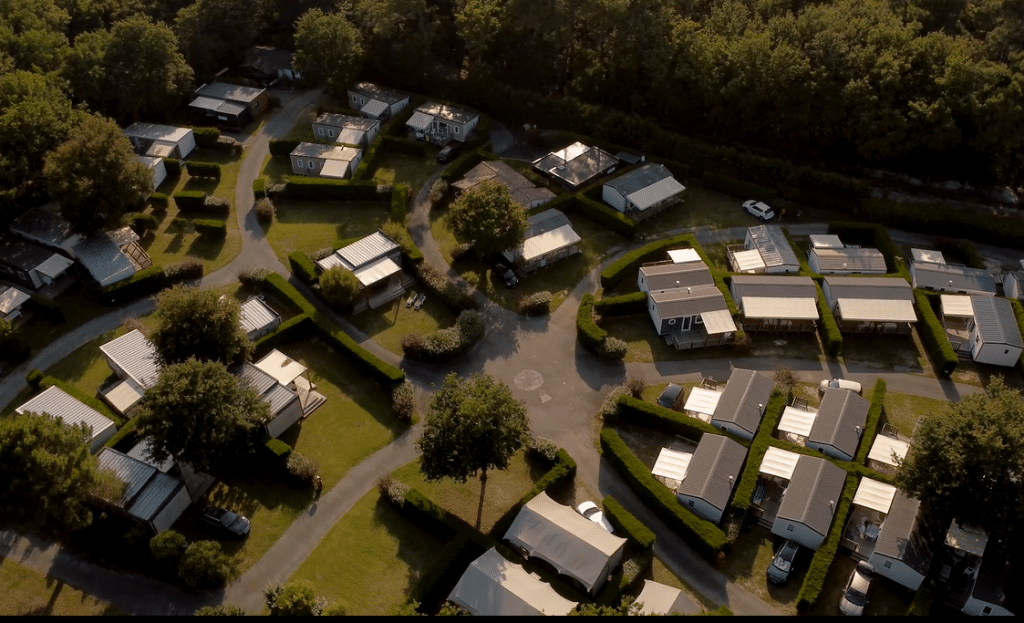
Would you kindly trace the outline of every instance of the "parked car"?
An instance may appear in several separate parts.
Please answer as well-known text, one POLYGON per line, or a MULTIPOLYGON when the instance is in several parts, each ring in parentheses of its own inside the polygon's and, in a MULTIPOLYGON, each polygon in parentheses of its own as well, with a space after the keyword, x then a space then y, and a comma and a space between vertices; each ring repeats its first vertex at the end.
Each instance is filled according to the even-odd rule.
POLYGON ((772 209, 766 204, 760 201, 754 200, 748 200, 743 203, 744 209, 749 213, 758 218, 764 221, 772 219, 775 215, 772 209))
POLYGON ((613 528, 607 520, 598 506, 593 501, 585 501, 577 507, 578 512, 586 518, 599 525, 609 533, 613 533, 613 528))
POLYGON ((241 539, 249 535, 251 524, 249 519, 234 512, 208 504, 204 509, 201 516, 202 522, 210 528, 228 538, 241 539))
POLYGON ((862 616, 865 608, 869 601, 874 571, 871 565, 862 561, 855 568, 847 584, 839 604, 840 613, 847 616, 862 616))
POLYGON ((507 288, 514 288, 519 284, 519 280, 512 269, 506 264, 501 262, 497 262, 494 267, 494 274, 500 277, 501 280, 507 288))
POLYGON ((682 394, 683 390, 681 386, 670 382, 658 399, 656 404, 669 409, 673 409, 677 401, 682 394))
POLYGON ((833 379, 823 379, 819 385, 819 394, 823 394, 828 389, 846 389, 854 392, 860 395, 862 392, 862 386, 859 382, 843 379, 835 378, 833 379))
POLYGON ((767 570, 767 577, 770 582, 779 585, 784 585, 788 582, 793 566, 796 557, 800 549, 799 545, 792 541, 786 540, 776 553, 771 562, 767 570))
POLYGON ((462 144, 458 142, 452 142, 442 148, 437 155, 437 161, 441 163, 447 163, 456 157, 462 149, 462 144))

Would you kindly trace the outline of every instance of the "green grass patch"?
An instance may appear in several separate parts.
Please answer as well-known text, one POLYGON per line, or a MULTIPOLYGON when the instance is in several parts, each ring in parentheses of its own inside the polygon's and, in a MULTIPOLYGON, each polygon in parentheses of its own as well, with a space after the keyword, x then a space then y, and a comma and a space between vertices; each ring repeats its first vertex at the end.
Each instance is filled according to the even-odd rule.
POLYGON ((413 155, 390 152, 383 152, 377 160, 377 165, 372 174, 372 178, 380 183, 392 185, 405 184, 409 186, 414 197, 430 177, 443 167, 436 162, 436 150, 431 148, 427 156, 421 157, 413 155))
POLYGON ((7 558, 0 558, 0 583, 4 588, 4 595, 0 602, 0 616, 124 616, 128 615, 113 606, 67 585, 63 582, 16 563, 7 558))
POLYGON ((693 184, 688 186, 683 194, 684 202, 640 223, 638 234, 643 240, 663 237, 665 232, 686 228, 709 226, 716 228, 737 227, 742 226, 747 227, 759 224, 759 220, 745 212, 742 207, 743 200, 693 184))
POLYGON ((919 419, 923 415, 934 415, 948 408, 950 403, 944 400, 922 397, 906 394, 887 392, 885 396, 883 422, 890 424, 898 428, 901 435, 911 437, 919 419))
POLYGON ((288 255, 298 250, 309 254, 331 246, 335 240, 364 237, 378 230, 388 219, 389 204, 381 202, 301 201, 295 200, 279 200, 275 202, 276 217, 273 223, 265 226, 266 235, 281 263, 288 264, 288 255))
POLYGON ((741 533, 734 543, 721 571, 723 575, 731 581, 739 584, 761 599, 773 605, 785 614, 796 615, 796 598, 802 585, 811 553, 804 550, 786 586, 779 587, 768 582, 766 578, 766 571, 773 557, 776 538, 768 531, 756 527, 741 533))
POLYGON ((369 309, 349 318, 355 326, 381 346, 402 357, 401 341, 406 334, 415 333, 423 335, 452 326, 455 322, 455 315, 435 297, 428 297, 422 308, 417 311, 404 305, 409 294, 377 309, 369 309))

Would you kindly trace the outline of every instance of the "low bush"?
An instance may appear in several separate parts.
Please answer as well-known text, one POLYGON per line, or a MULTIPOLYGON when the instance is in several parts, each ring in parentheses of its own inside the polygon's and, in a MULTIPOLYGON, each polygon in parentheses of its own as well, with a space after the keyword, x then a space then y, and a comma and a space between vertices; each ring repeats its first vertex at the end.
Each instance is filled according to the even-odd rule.
POLYGON ((359 280, 354 273, 336 264, 322 273, 319 279, 319 291, 322 298, 336 311, 343 313, 349 313, 353 308, 354 302, 361 292, 362 286, 359 280))
POLYGON ((214 179, 218 181, 221 177, 221 168, 219 164, 213 163, 193 161, 188 161, 186 164, 187 171, 190 177, 214 179))
POLYGON ((138 236, 143 237, 150 231, 155 231, 159 226, 159 222, 157 218, 151 214, 137 212, 125 214, 122 223, 133 230, 138 236))
POLYGON ((226 215, 230 214, 231 203, 225 199, 210 195, 212 196, 207 196, 203 204, 203 211, 207 213, 218 215, 226 215))
POLYGON ((526 448, 528 455, 550 467, 556 462, 559 447, 547 439, 531 436, 526 448))
POLYGON ((919 335, 930 357, 937 374, 944 377, 949 377, 958 365, 958 358, 950 343, 945 330, 935 313, 926 295, 919 290, 914 290, 916 312, 921 321, 918 325, 919 335))
POLYGON ((467 310, 479 308, 479 304, 473 299, 471 291, 465 285, 456 282, 427 263, 422 262, 413 265, 413 270, 417 279, 426 290, 428 295, 437 297, 443 304, 455 313, 467 310))
POLYGON ((458 357, 484 336, 485 326, 482 314, 475 310, 467 310, 460 313, 454 326, 423 335, 411 334, 404 336, 402 340, 403 353, 407 358, 432 363, 446 362, 458 357))
POLYGON ((223 552, 220 544, 214 541, 198 541, 189 545, 182 556, 178 569, 180 578, 189 586, 195 588, 209 588, 221 586, 226 582, 230 569, 230 561, 228 556, 223 552))
POLYGON ((399 245, 402 253, 410 262, 417 263, 423 261, 423 255, 413 241, 408 231, 403 223, 390 220, 381 227, 381 231, 399 245))
POLYGON ((190 227, 190 223, 188 219, 179 217, 176 217, 172 219, 170 224, 168 228, 169 231, 173 231, 177 233, 183 233, 187 231, 190 227))
POLYGON ((452 264, 472 261, 477 259, 477 255, 476 250, 472 244, 473 243, 465 242, 459 244, 451 250, 452 264))
POLYGON ((276 273, 272 273, 267 276, 262 285, 271 294, 290 306, 294 312, 311 316, 316 312, 315 308, 290 284, 282 277, 276 273))
POLYGON ((295 483, 301 486, 312 487, 319 472, 319 466, 316 460, 294 451, 292 451, 287 459, 286 465, 288 472, 295 483))
POLYGON ((360 181, 339 180, 294 176, 289 176, 280 196, 291 199, 306 200, 376 201, 381 200, 391 201, 391 192, 378 193, 378 185, 374 180, 360 181))
POLYGON ((196 145, 203 148, 215 148, 220 135, 220 130, 215 127, 191 127, 195 139, 196 145))
POLYGON ((170 285, 163 268, 159 266, 153 266, 136 273, 130 278, 100 289, 102 305, 111 306, 118 305, 156 292, 170 285))
POLYGON ((52 301, 41 297, 37 295, 33 295, 29 300, 24 303, 24 309, 33 313, 38 318, 51 324, 60 324, 66 321, 65 315, 61 307, 52 301))
POLYGON ((620 535, 627 539, 634 547, 640 550, 650 550, 655 545, 656 535, 633 515, 627 511, 615 500, 611 496, 607 496, 602 501, 605 516, 620 535))
POLYGON ((259 285, 273 272, 266 268, 250 268, 242 270, 238 274, 238 280, 243 285, 251 287, 259 285))
POLYGON ((150 194, 147 200, 156 212, 161 212, 166 211, 169 206, 170 200, 169 196, 167 194, 160 192, 155 192, 150 194))
POLYGON ((176 569, 187 547, 187 541, 185 536, 173 530, 164 530, 151 538, 149 543, 151 552, 155 560, 163 565, 169 566, 176 569))
POLYGON ((477 151, 473 150, 464 153, 456 158, 447 166, 440 179, 444 180, 448 185, 460 179, 470 170, 483 160, 483 156, 477 151))
POLYGON ((180 177, 182 169, 181 168, 181 163, 178 159, 165 158, 164 163, 168 179, 176 179, 180 177))
POLYGON ((831 357, 837 357, 842 349, 843 338, 836 321, 827 303, 820 285, 816 282, 819 315, 821 319, 820 327, 823 332, 823 339, 826 353, 831 357))
POLYGON ((213 240, 224 240, 227 236, 227 227, 226 222, 217 220, 207 219, 194 219, 192 224, 199 236, 205 238, 213 240))
POLYGON ((206 193, 199 191, 180 191, 173 194, 173 198, 179 211, 195 211, 199 212, 204 211, 204 205, 206 193))
POLYGON ((634 238, 639 224, 624 214, 603 204, 599 203, 580 194, 576 198, 575 212, 605 227, 626 238, 634 238))
POLYGON ((399 419, 405 422, 411 422, 415 413, 415 393, 413 384, 407 378, 392 390, 392 410, 399 419))
POLYGON ((541 315, 550 313, 550 304, 552 300, 552 294, 548 291, 542 291, 536 293, 524 296, 520 298, 517 304, 517 309, 520 314, 527 315, 541 315))
POLYGON ((623 395, 618 400, 618 412, 620 420, 634 424, 668 432, 699 442, 704 433, 719 434, 713 426, 700 420, 629 395, 623 395))
POLYGON ((280 461, 282 465, 286 463, 293 450, 291 446, 284 442, 278 439, 270 438, 265 444, 266 449, 270 452, 270 454, 280 461))
POLYGON ((201 260, 193 258, 189 258, 168 266, 164 269, 164 273, 169 283, 175 283, 203 278, 204 270, 204 266, 201 260))
POLYGON ((883 407, 887 389, 887 384, 883 379, 879 378, 876 382, 870 396, 870 405, 863 431, 861 435, 860 446, 853 461, 861 465, 866 463, 868 453, 883 412, 883 407))
POLYGON ((264 196, 256 201, 254 210, 258 221, 263 224, 269 224, 273 222, 276 216, 276 210, 272 200, 264 196))
POLYGON ((257 200, 267 197, 267 186, 265 178, 258 178, 254 180, 252 185, 253 189, 254 199, 257 200))
POLYGON ((624 341, 615 337, 609 336, 599 345, 595 352, 600 358, 616 361, 622 360, 628 352, 628 344, 624 341))
POLYGON ((401 509, 405 502, 405 498, 411 488, 409 486, 388 474, 384 474, 378 479, 377 484, 378 491, 383 498, 397 508, 401 509))
POLYGON ((592 352, 596 352, 600 346, 608 336, 606 331, 597 326, 593 319, 594 299, 592 294, 586 293, 581 299, 577 314, 576 322, 577 336, 581 344, 586 348, 592 352))

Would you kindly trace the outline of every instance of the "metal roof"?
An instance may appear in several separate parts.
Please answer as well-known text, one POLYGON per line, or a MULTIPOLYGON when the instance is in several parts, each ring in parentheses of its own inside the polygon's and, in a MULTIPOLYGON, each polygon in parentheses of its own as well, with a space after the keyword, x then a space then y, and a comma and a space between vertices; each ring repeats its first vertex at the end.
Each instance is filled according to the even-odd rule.
POLYGON ((79 401, 56 386, 51 386, 31 399, 15 409, 18 414, 31 413, 38 414, 47 414, 56 418, 62 418, 65 424, 76 425, 81 423, 89 426, 91 430, 91 440, 104 435, 117 428, 111 420, 92 408, 79 401))
POLYGON ((367 264, 353 271, 355 275, 363 286, 371 286, 401 271, 401 267, 389 257, 382 257, 367 264))
POLYGON ((159 378, 160 370, 157 351, 152 344, 137 328, 101 346, 100 350, 120 368, 139 386, 147 389, 153 386, 159 378))
POLYGON ((294 380, 306 371, 306 367, 300 363, 292 359, 283 353, 275 349, 270 352, 262 359, 255 364, 257 368, 274 378, 280 385, 287 386, 294 382, 294 380))
POLYGON ((361 154, 361 149, 345 145, 312 143, 308 142, 302 142, 289 154, 293 157, 312 158, 349 162, 357 158, 361 154))
POLYGON ((639 270, 646 280, 648 289, 652 291, 676 288, 683 288, 691 286, 714 285, 714 279, 706 265, 701 260, 682 263, 669 263, 641 266, 639 270))
POLYGON ((157 463, 151 456, 151 439, 144 439, 140 441, 127 452, 127 456, 143 462, 154 467, 160 471, 166 473, 170 471, 174 466, 175 462, 173 458, 169 457, 161 463, 157 463))
POLYGON ((926 262, 940 264, 944 264, 946 263, 942 253, 940 251, 914 248, 911 248, 912 257, 914 262, 926 262))
POLYGON ((784 494, 777 517, 786 520, 801 523, 820 535, 827 534, 845 482, 846 472, 828 461, 817 457, 801 456, 799 460, 784 494))
POLYGON ((740 306, 744 317, 751 319, 764 319, 817 320, 819 316, 816 298, 762 297, 745 296, 740 299, 740 306))
POLYGON ((268 404, 272 416, 276 416, 289 404, 298 398, 297 393, 279 383, 274 377, 256 365, 247 362, 232 372, 239 378, 239 383, 251 388, 260 396, 262 401, 268 404))
POLYGON ((255 100, 267 90, 263 88, 250 87, 219 82, 213 82, 202 86, 195 91, 199 95, 234 102, 250 103, 255 100))
POLYGON ((124 130, 124 134, 129 137, 138 138, 173 143, 177 143, 192 133, 192 129, 149 123, 140 122, 134 123, 124 130))
POLYGON ((667 252, 670 260, 674 263, 681 263, 702 261, 699 254, 695 249, 689 248, 685 248, 681 249, 674 249, 667 252))
POLYGON ((748 250, 732 252, 730 258, 733 270, 737 272, 755 272, 762 271, 767 267, 759 251, 755 250, 748 250))
POLYGON ((686 475, 694 453, 690 451, 682 451, 669 448, 662 448, 652 469, 652 474, 656 476, 660 476, 677 481, 682 481, 686 475))
POLYGON ((399 249, 399 245, 382 232, 378 231, 338 250, 336 254, 346 263, 349 270, 355 270, 375 260, 399 249))
POLYGON ((869 322, 916 322, 917 318, 911 301, 875 299, 840 298, 837 302, 841 320, 869 322))
POLYGON ((409 119, 406 123, 406 125, 415 129, 423 131, 427 130, 433 121, 433 117, 429 114, 417 110, 409 119))
MULTIPOLYGON (((46 260, 34 267, 37 272, 52 279, 55 279, 62 275, 68 268, 74 264, 73 260, 56 253, 50 254, 50 251, 43 251, 51 255, 46 260)), ((6 253, 7 249, 1 249, 0 253, 6 253)))
POLYGON ((884 435, 878 434, 871 447, 867 459, 876 461, 893 466, 898 466, 906 457, 909 451, 910 445, 908 442, 884 435))
POLYGON ((733 488, 738 481, 746 455, 746 448, 728 438, 718 435, 704 434, 700 441, 682 481, 676 490, 678 494, 703 500, 720 511, 725 509, 732 494, 733 488))
POLYGON ((217 98, 202 96, 198 96, 188 106, 209 111, 237 116, 246 110, 246 106, 217 98))
POLYGON ((786 480, 791 479, 801 455, 793 452, 780 449, 770 445, 766 450, 759 468, 759 473, 779 477, 786 480))
POLYGON ((929 544, 921 533, 918 517, 920 501, 897 490, 881 529, 874 550, 874 554, 902 561, 923 576, 928 570, 932 557, 929 544))
POLYGON ((454 107, 449 105, 436 102, 428 102, 416 108, 417 113, 424 113, 430 116, 430 117, 462 124, 468 123, 479 117, 478 113, 472 112, 454 107))
POLYGON ((849 390, 829 388, 824 394, 808 438, 808 446, 817 443, 830 445, 851 457, 855 454, 866 420, 870 402, 866 399, 849 390))
POLYGON ((974 311, 970 295, 956 295, 942 294, 940 297, 941 309, 944 316, 957 317, 974 317, 974 311))
POLYGON ((0 286, 0 301, 0 314, 7 315, 20 308, 22 304, 31 299, 31 295, 22 291, 15 287, 6 287, 0 286))
POLYGON ((522 252, 523 259, 528 262, 533 261, 547 254, 576 244, 581 241, 581 237, 575 232, 570 224, 567 224, 541 234, 533 236, 524 240, 522 252))
POLYGON ((240 306, 240 321, 243 328, 247 334, 251 335, 260 332, 281 320, 280 315, 262 300, 257 297, 251 297, 240 306))
POLYGON ((915 287, 937 290, 954 290, 975 293, 996 294, 996 282, 993 274, 987 270, 955 265, 913 262, 911 266, 914 280, 915 287))
POLYGON ((843 248, 843 244, 837 235, 819 234, 812 234, 809 236, 810 240, 810 246, 813 248, 843 248))
POLYGON ((103 448, 98 455, 100 469, 112 469, 119 479, 128 485, 122 498, 114 503, 135 517, 144 521, 152 521, 184 485, 182 481, 161 472, 151 465, 110 448, 103 448))
POLYGON ((375 100, 379 100, 387 105, 391 105, 409 99, 409 95, 397 90, 381 86, 367 82, 361 82, 352 86, 349 91, 375 100))
POLYGON ((336 179, 345 179, 350 175, 351 162, 345 161, 330 159, 325 162, 319 173, 320 177, 336 179))
POLYGON ((339 128, 352 129, 365 133, 380 125, 379 120, 370 118, 353 116, 327 112, 324 112, 317 117, 314 122, 315 124, 339 128))
POLYGON ((764 375, 752 370, 736 368, 732 372, 713 415, 713 423, 726 422, 735 424, 752 435, 756 432, 773 389, 774 382, 764 375))
POLYGON ((714 310, 704 311, 700 313, 701 321, 707 334, 712 335, 733 332, 737 331, 737 328, 728 309, 718 309, 714 310))
POLYGON ((73 247, 73 252, 78 260, 101 286, 106 286, 122 281, 131 277, 137 272, 135 266, 131 261, 121 250, 109 234, 105 233, 88 238, 73 247))
POLYGON ((987 545, 988 535, 986 531, 980 528, 960 523, 957 519, 953 519, 946 534, 945 540, 945 544, 951 547, 980 557, 984 555, 984 552, 987 545))
POLYGON ((786 406, 777 427, 779 431, 789 433, 803 437, 807 437, 810 433, 812 427, 816 416, 816 412, 808 411, 791 406, 786 406))
POLYGON ((10 228, 12 232, 38 241, 46 245, 56 248, 60 248, 71 239, 82 239, 81 235, 72 233, 70 223, 58 214, 59 208, 56 204, 51 203, 46 205, 33 208, 27 211, 10 223, 10 228))
POLYGON ((614 189, 617 193, 625 197, 659 182, 672 178, 672 174, 663 164, 649 163, 632 171, 605 182, 604 186, 614 189))
POLYGON ((606 170, 617 165, 618 161, 614 156, 597 147, 588 147, 578 141, 562 149, 552 152, 534 161, 534 166, 540 170, 552 176, 563 180, 573 187, 579 186, 600 174, 606 170))
POLYGON ((864 477, 859 484, 852 502, 854 504, 875 510, 883 514, 888 514, 897 490, 894 486, 866 477, 864 477))
POLYGON ((540 577, 507 560, 492 547, 469 565, 448 597, 452 601, 476 616, 533 616, 538 615, 561 616, 566 615, 575 608, 576 603, 561 597, 550 584, 543 582, 540 577))
POLYGON ((971 299, 974 314, 975 324, 983 342, 990 344, 1003 344, 1018 348, 1024 348, 1024 343, 1010 302, 1006 299, 983 295, 973 295, 971 299))
POLYGON ((748 228, 747 235, 748 247, 756 248, 761 255, 766 267, 786 266, 795 267, 797 271, 800 266, 799 260, 790 245, 781 227, 776 225, 762 225, 748 228))
POLYGON ((389 104, 383 101, 376 99, 371 99, 359 110, 375 118, 381 117, 389 108, 389 104))
POLYGON ((722 392, 699 387, 695 387, 691 391, 689 396, 684 406, 684 411, 704 414, 711 416, 715 413, 718 403, 721 398, 722 392))
POLYGON ((525 207, 537 200, 555 198, 555 194, 546 188, 538 188, 527 178, 503 161, 484 161, 474 167, 452 185, 462 190, 472 189, 486 180, 492 180, 502 184, 508 189, 514 201, 525 207))
POLYGON ((905 279, 894 277, 882 277, 876 278, 841 276, 829 276, 824 279, 824 283, 827 284, 833 300, 844 298, 861 299, 904 300, 912 302, 914 301, 912 288, 905 279))
POLYGON ((800 276, 774 275, 732 275, 731 280, 731 288, 739 299, 745 296, 760 297, 817 298, 817 292, 814 281, 810 277, 800 276))
POLYGON ((845 247, 840 249, 828 248, 811 248, 809 254, 817 257, 819 273, 842 272, 871 273, 884 274, 886 270, 885 259, 881 252, 876 249, 852 247, 845 247))
POLYGON ((714 284, 710 285, 699 285, 683 288, 676 288, 661 290, 652 290, 648 295, 656 306, 662 319, 678 318, 699 315, 713 311, 728 311, 728 307, 722 294, 714 284))

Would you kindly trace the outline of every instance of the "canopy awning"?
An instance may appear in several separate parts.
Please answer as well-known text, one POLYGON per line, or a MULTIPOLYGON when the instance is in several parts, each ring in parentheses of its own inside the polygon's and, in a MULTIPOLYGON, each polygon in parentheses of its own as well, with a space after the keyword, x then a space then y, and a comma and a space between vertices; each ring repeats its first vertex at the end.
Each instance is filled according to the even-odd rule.
POLYGON ((691 390, 691 393, 684 406, 684 411, 688 411, 713 416, 722 393, 718 391, 698 387, 691 390))
POLYGON ((651 473, 656 476, 660 476, 681 482, 685 477, 688 467, 693 455, 692 452, 685 452, 668 448, 662 448, 651 473))
POLYGON ((853 504, 876 510, 884 514, 888 514, 896 492, 896 487, 870 478, 864 477, 861 481, 857 489, 853 500, 853 504))
POLYGON ((759 473, 779 477, 788 480, 792 478, 793 473, 800 458, 799 454, 773 447, 769 447, 766 451, 759 469, 759 473))
POLYGON ((816 417, 816 413, 806 411, 790 406, 786 406, 778 425, 779 431, 790 433, 804 437, 809 436, 814 421, 816 417))
POLYGON ((764 272, 766 269, 766 265, 762 258, 760 252, 756 250, 735 251, 731 257, 734 272, 764 272))
POLYGON ((406 125, 417 130, 426 131, 434 120, 433 115, 418 111, 411 116, 406 125))
POLYGON ((700 314, 704 327, 705 331, 710 335, 734 332, 737 330, 736 326, 728 309, 724 310, 719 310, 704 312, 700 314))
POLYGON ((326 160, 320 171, 320 176, 325 178, 338 179, 346 179, 349 175, 351 163, 349 161, 333 160, 326 160))
POLYGON ((965 317, 970 318, 974 316, 974 311, 970 295, 956 295, 942 294, 940 297, 942 312, 944 316, 955 317, 965 317))
POLYGON ((917 318, 914 310, 912 301, 906 300, 865 299, 840 298, 838 302, 839 314, 842 320, 849 321, 878 322, 916 322, 917 318))
POLYGON ((817 320, 819 316, 815 298, 765 297, 754 297, 746 296, 741 299, 744 318, 753 319, 817 320))
POLYGON ((388 257, 383 257, 354 271, 355 275, 364 286, 370 286, 379 282, 401 271, 401 267, 388 257))
POLYGON ((898 466, 906 457, 909 451, 910 444, 908 442, 884 435, 877 435, 868 455, 868 459, 894 466, 898 466))

